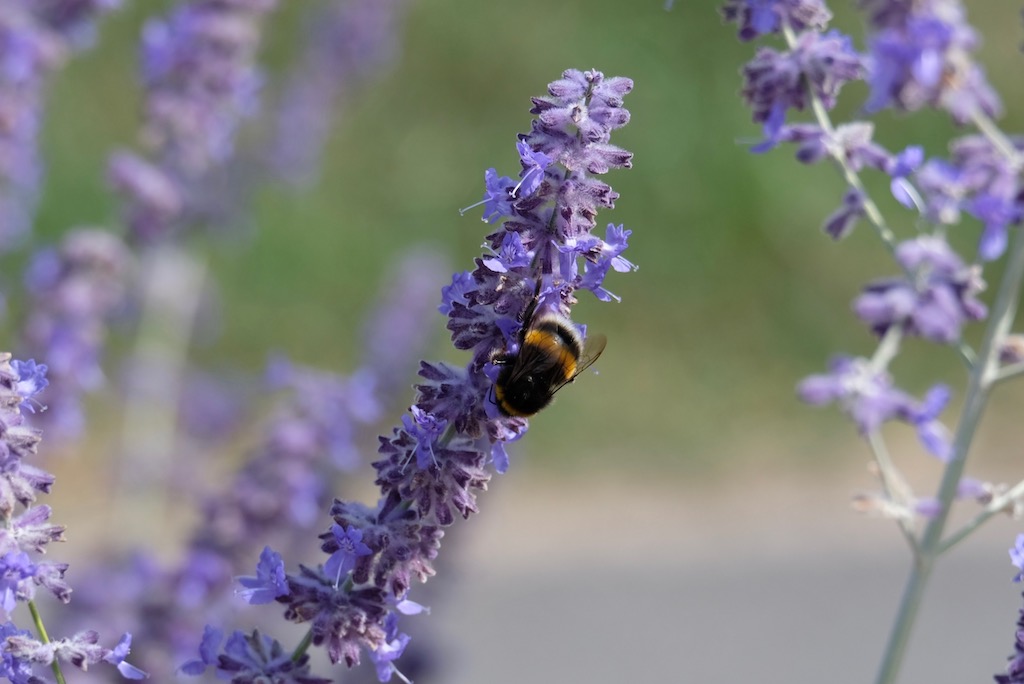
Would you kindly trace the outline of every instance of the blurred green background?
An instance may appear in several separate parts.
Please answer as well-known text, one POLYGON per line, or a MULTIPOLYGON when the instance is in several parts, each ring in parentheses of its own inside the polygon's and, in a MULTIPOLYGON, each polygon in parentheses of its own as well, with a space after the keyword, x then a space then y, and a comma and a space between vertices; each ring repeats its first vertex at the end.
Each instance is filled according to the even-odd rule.
MULTIPOLYGON (((492 619, 482 605, 523 573, 608 563, 614 572, 646 568, 668 583, 649 603, 650 613, 661 612, 666 595, 676 595, 678 612, 661 616, 660 638, 641 642, 664 673, 687 672, 673 629, 711 583, 727 598, 749 590, 748 550, 814 608, 826 603, 806 593, 789 566, 820 558, 870 528, 854 552, 880 550, 872 534, 893 542, 892 526, 855 521, 840 535, 828 526, 848 514, 846 481, 825 496, 809 492, 838 473, 871 488, 862 466, 868 456, 839 412, 800 406, 793 389, 799 378, 822 370, 833 353, 868 354, 875 343, 850 312, 850 302, 863 284, 894 269, 866 224, 840 244, 821 234, 820 223, 839 205, 845 186, 831 167, 801 167, 788 148, 753 156, 747 146, 760 135, 738 95, 740 66, 754 54, 719 17, 716 2, 682 1, 667 13, 660 2, 564 1, 501 3, 437 0, 409 4, 397 61, 340 106, 319 182, 306 190, 264 185, 254 197, 251 231, 242 239, 207 244, 210 269, 221 289, 219 334, 197 340, 191 356, 206 367, 260 372, 270 351, 283 351, 298 362, 347 373, 360 363, 363 320, 393 264, 413 246, 426 245, 446 256, 453 270, 469 269, 488 230, 475 210, 462 218, 457 210, 479 199, 486 167, 517 174, 516 133, 530 129, 530 100, 569 67, 631 77, 636 89, 625 99, 633 121, 612 139, 634 153, 634 167, 605 177, 620 195, 616 208, 597 217, 633 230, 627 257, 641 268, 634 274, 611 273, 606 284, 623 302, 605 305, 584 296, 573 317, 610 338, 597 375, 583 377, 533 422, 528 438, 513 446, 512 472, 482 504, 487 545, 469 553, 487 584, 467 604, 492 619), (589 547, 596 530, 619 530, 628 549, 589 547), (668 569, 695 574, 685 599, 677 595, 668 569), (544 536, 525 564, 515 534, 544 536), (732 484, 726 504, 704 484, 732 484), (801 547, 786 540, 805 524, 801 547)), ((143 21, 172 3, 131 0, 104 23, 98 47, 72 61, 52 86, 43 141, 49 169, 35 239, 43 245, 77 224, 117 226, 119 205, 104 183, 105 158, 114 147, 135 145, 140 120, 136 41, 143 21)), ((981 55, 1006 105, 1005 131, 1024 129, 1019 20, 1016 11, 997 3, 974 3, 971 18, 986 40, 981 55)), ((292 0, 275 13, 267 35, 268 103, 274 102, 307 28, 307 12, 322 2, 292 0)), ((857 668, 871 670, 904 568, 890 562, 884 586, 862 589, 882 606, 845 623, 854 633, 814 647, 860 648, 857 668)), ((877 140, 892 150, 914 143, 939 156, 956 130, 941 113, 883 114, 877 118, 877 140)), ((962 388, 965 375, 951 351, 911 342, 894 368, 902 385, 917 395, 938 379, 962 388)), ((1013 462, 1019 390, 1002 391, 980 438, 984 456, 1013 462)), ((694 637, 690 655, 735 654, 735 623, 716 602, 685 632, 722 622, 718 651, 694 637)), ((1000 666, 1016 609, 997 603, 989 630, 1007 637, 967 664, 1000 666)), ((889 198, 885 179, 869 177, 868 184, 897 231, 910 236, 911 217, 889 198)), ((450 348, 442 316, 421 332, 433 357, 463 363, 465 355, 450 348)), ((908 467, 934 479, 939 469, 924 457, 907 429, 895 441, 908 447, 908 467)), ((774 619, 799 612, 786 607, 758 613, 743 594, 736 612, 772 617, 758 634, 783 639, 774 619)), ((835 120, 854 118, 867 90, 854 84, 844 91, 835 120)), ((860 36, 860 19, 848 3, 833 2, 837 26, 860 36)), ((967 638, 944 632, 930 652, 984 633, 955 609, 967 638)), ((512 623, 544 650, 558 637, 525 620, 512 623)), ((512 652, 492 655, 472 681, 497 681, 498 657, 517 658, 512 652)), ((970 255, 979 233, 969 221, 951 236, 970 255)), ((1002 564, 1011 538, 1004 528, 992 548, 1002 564)), ((21 271, 23 255, 6 260, 9 282, 21 271)), ((88 442, 93 453, 109 451, 101 433, 88 442)), ((630 681, 568 675, 550 681, 630 681)), ((109 426, 105 405, 94 401, 92 415, 109 426)), ((620 577, 590 576, 601 591, 620 577)), ((129 349, 133 341, 114 337, 113 354, 129 349)), ((751 662, 783 658, 773 646, 751 662)), ((465 623, 449 615, 453 633, 466 634, 465 623)), ((830 566, 817 578, 827 586, 837 574, 830 566)), ((810 620, 804 638, 825 637, 810 620)), ((780 674, 766 681, 818 681, 780 674)), ((851 591, 849 610, 868 610, 851 591)), ((636 593, 651 579, 629 576, 636 593)), ((601 628, 600 615, 577 627, 601 628)))
MULTIPOLYGON (((586 377, 536 420, 520 451, 533 453, 528 466, 560 471, 715 472, 771 457, 808 465, 822 463, 820 449, 843 424, 836 415, 813 415, 795 401, 793 387, 798 378, 823 368, 832 352, 866 353, 873 341, 851 315, 848 305, 861 283, 892 271, 870 229, 862 225, 851 238, 837 245, 819 231, 822 220, 839 204, 844 185, 829 166, 800 167, 786 148, 758 157, 746 148, 760 134, 738 97, 740 68, 755 48, 738 42, 711 2, 680 2, 667 13, 659 2, 525 1, 510 5, 442 0, 409 4, 397 62, 340 106, 318 184, 304 191, 264 186, 255 198, 254 230, 248 239, 211 248, 211 270, 224 291, 222 336, 195 349, 196 358, 207 364, 257 369, 271 350, 282 350, 301 362, 345 372, 360 358, 359 325, 390 264, 412 245, 426 244, 447 255, 455 271, 469 268, 487 230, 475 211, 461 218, 456 210, 478 200, 486 167, 515 175, 515 134, 530 127, 529 100, 568 67, 633 77, 636 90, 625 100, 633 119, 612 141, 634 152, 634 168, 606 176, 621 196, 614 211, 598 216, 599 227, 614 221, 634 231, 626 256, 641 267, 638 273, 610 275, 607 286, 622 297, 621 305, 582 300, 574 316, 610 338, 598 377, 586 377)), ((50 241, 75 224, 117 225, 117 204, 103 181, 106 156, 114 146, 133 146, 140 118, 136 46, 141 23, 169 3, 132 2, 105 22, 98 47, 70 63, 53 86, 44 137, 49 172, 36 236, 50 241)), ((1018 26, 986 4, 971 16, 988 40, 984 53, 995 85, 1007 98, 1007 130, 1020 129, 1018 26)), ((267 34, 268 102, 274 101, 316 2, 283 2, 267 34)), ((876 139, 894 150, 912 141, 939 155, 953 128, 942 115, 925 113, 910 117, 882 115, 876 139)), ((921 350, 922 358, 901 363, 915 391, 951 364, 945 351, 921 350)), ((443 317, 422 333, 433 342, 431 357, 462 359, 447 347, 443 317)), ((846 89, 836 120, 852 117, 866 95, 863 87, 846 89)), ((859 28, 859 18, 842 3, 837 25, 859 28)), ((967 247, 977 238, 972 225, 954 237, 967 247)), ((883 184, 874 183, 885 209, 893 210, 883 184)), ((895 225, 908 228, 904 211, 890 216, 895 225)))

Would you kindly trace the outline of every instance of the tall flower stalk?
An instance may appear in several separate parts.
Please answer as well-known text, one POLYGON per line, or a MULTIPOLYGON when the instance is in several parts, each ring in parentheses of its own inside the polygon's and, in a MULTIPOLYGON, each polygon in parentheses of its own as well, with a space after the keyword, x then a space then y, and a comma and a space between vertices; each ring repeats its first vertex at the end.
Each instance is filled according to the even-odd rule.
POLYGON ((0 6, 0 253, 18 247, 31 230, 43 175, 38 138, 44 119, 46 92, 51 76, 64 65, 71 55, 90 44, 96 22, 101 15, 119 4, 117 0, 8 0, 0 6))
POLYGON ((486 238, 488 249, 471 272, 457 273, 443 292, 441 311, 446 314, 455 347, 473 352, 467 366, 422 362, 417 400, 389 436, 379 438, 381 459, 374 464, 382 497, 375 506, 337 499, 331 510, 332 526, 320 536, 327 561, 287 574, 281 556, 266 548, 255 575, 242 580, 251 603, 281 602, 286 620, 310 624, 307 638, 289 659, 276 641, 258 633, 234 633, 220 652, 223 632, 209 627, 204 635, 199 658, 183 666, 186 673, 198 674, 211 666, 223 674, 252 676, 285 673, 295 681, 327 681, 294 672, 310 645, 323 647, 332 663, 357 664, 364 653, 374 662, 381 681, 389 681, 410 638, 398 630, 401 617, 422 610, 407 598, 414 582, 430 578, 445 528, 477 511, 476 492, 488 487, 488 465, 503 473, 510 463, 504 445, 521 437, 529 427, 526 418, 503 415, 492 400, 496 355, 515 351, 524 312, 531 306, 568 316, 579 290, 589 290, 604 301, 615 297, 602 286, 608 270, 628 271, 635 267, 621 256, 630 232, 610 224, 603 238, 593 235, 598 209, 613 207, 617 194, 598 177, 613 168, 629 168, 632 154, 609 143, 612 131, 627 124, 630 114, 621 105, 633 82, 623 77, 605 78, 601 72, 568 70, 548 87, 548 96, 534 98, 532 130, 519 136, 518 150, 522 168, 518 181, 489 169, 485 175, 484 221, 503 224, 486 238))
POLYGON ((998 383, 1022 373, 1016 338, 1011 332, 1024 274, 1024 237, 1014 227, 1022 220, 1021 145, 1001 132, 994 121, 1002 106, 973 55, 980 41, 959 0, 927 0, 911 3, 865 0, 858 3, 868 18, 867 54, 857 53, 851 38, 827 27, 832 17, 821 0, 729 0, 723 9, 724 18, 737 24, 741 41, 772 34, 782 36, 784 51, 762 46, 744 69, 744 95, 765 135, 753 150, 762 153, 781 145, 795 143, 797 160, 807 164, 831 159, 848 187, 840 208, 825 221, 825 232, 838 240, 863 220, 871 225, 895 264, 896 275, 870 282, 852 305, 855 313, 878 337, 878 346, 870 356, 836 358, 827 373, 806 378, 797 390, 811 404, 836 403, 851 418, 873 454, 883 492, 860 500, 860 505, 894 518, 908 543, 914 560, 875 682, 895 682, 929 577, 939 557, 998 512, 1019 513, 1024 482, 1013 487, 981 482, 965 476, 966 460, 990 393, 998 383), (873 125, 866 121, 834 124, 830 113, 845 82, 866 79, 871 93, 863 109, 867 115, 889 107, 910 112, 929 107, 945 110, 957 124, 973 125, 977 131, 950 142, 950 158, 926 158, 923 148, 914 145, 894 154, 873 141, 873 125), (951 360, 967 367, 962 409, 952 433, 939 419, 953 391, 938 384, 918 398, 896 386, 888 370, 910 336, 949 347, 951 360), (893 420, 913 427, 925 449, 943 465, 942 481, 933 497, 917 497, 889 454, 881 427, 893 420), (888 222, 861 177, 871 170, 889 175, 891 195, 910 212, 915 227, 910 237, 899 236, 906 218, 888 222), (945 237, 967 214, 980 224, 976 255, 966 260, 955 252, 945 237), (1007 261, 990 308, 980 300, 985 263, 1001 258, 1007 261), (956 499, 973 499, 983 506, 964 527, 948 530, 949 512, 956 499), (968 325, 986 318, 987 323, 979 345, 973 349, 962 334, 968 325), (793 112, 807 112, 810 121, 790 122, 793 112))
POLYGON ((26 424, 24 412, 33 412, 41 407, 35 397, 47 386, 46 365, 12 360, 10 353, 0 353, 0 451, 3 455, 3 467, 0 471, 0 516, 3 522, 0 538, 0 606, 6 619, 0 626, 2 645, 0 675, 17 684, 31 684, 43 682, 34 673, 37 666, 49 666, 57 683, 65 683, 61 663, 68 663, 85 670, 90 666, 105 663, 115 666, 122 677, 129 679, 144 679, 147 674, 126 662, 132 636, 126 633, 113 649, 100 646, 98 632, 87 629, 65 638, 51 638, 47 632, 36 603, 37 588, 43 588, 64 604, 70 602, 72 590, 64 578, 69 564, 39 559, 50 543, 63 541, 65 528, 50 522, 50 506, 36 504, 38 494, 50 492, 56 478, 25 461, 36 455, 42 433, 26 424), (23 628, 28 623, 35 629, 35 636, 23 628))

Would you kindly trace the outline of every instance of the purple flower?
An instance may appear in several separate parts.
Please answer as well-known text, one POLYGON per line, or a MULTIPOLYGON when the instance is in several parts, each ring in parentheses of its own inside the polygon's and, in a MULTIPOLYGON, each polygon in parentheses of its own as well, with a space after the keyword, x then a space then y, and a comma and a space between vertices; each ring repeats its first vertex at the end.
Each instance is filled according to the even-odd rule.
POLYGON ((489 269, 498 273, 506 273, 514 269, 528 266, 533 257, 525 249, 518 233, 508 232, 502 242, 501 247, 494 258, 483 258, 482 263, 489 269))
POLYGON ((370 555, 372 551, 363 541, 363 531, 354 527, 345 528, 335 523, 331 529, 337 549, 328 559, 324 566, 325 573, 329 576, 333 576, 337 585, 343 576, 354 569, 359 558, 370 555))
POLYGON ((114 234, 94 229, 76 229, 67 233, 58 248, 47 248, 36 254, 26 273, 26 286, 32 298, 32 304, 26 325, 24 346, 34 355, 46 359, 49 384, 46 396, 48 410, 38 418, 59 436, 74 436, 81 430, 83 421, 80 403, 83 394, 99 389, 105 381, 100 361, 109 322, 124 303, 126 282, 132 265, 126 246, 114 234))
POLYGON ((265 546, 260 556, 255 576, 243 576, 238 578, 238 582, 245 588, 236 592, 250 605, 256 605, 269 603, 278 597, 286 594, 288 590, 283 559, 279 553, 273 551, 269 546, 265 546))
POLYGON ((38 569, 26 553, 19 551, 10 551, 0 557, 0 605, 8 615, 13 611, 19 598, 23 600, 31 597, 32 587, 31 581, 36 575, 38 569))
MULTIPOLYGON (((499 176, 494 168, 490 168, 485 171, 485 192, 482 202, 484 206, 483 221, 492 223, 504 217, 510 216, 514 213, 512 206, 516 198, 513 193, 516 184, 512 178, 505 176, 499 176)), ((463 212, 472 207, 467 207, 463 212)))
POLYGON ((179 670, 184 674, 192 676, 200 675, 209 667, 215 667, 218 677, 242 684, 246 683, 271 682, 278 684, 331 684, 332 680, 313 676, 309 671, 309 656, 305 654, 296 659, 275 639, 255 631, 248 635, 236 630, 228 638, 222 653, 218 653, 224 632, 207 625, 199 648, 200 658, 186 662, 179 670))
POLYGON ((821 100, 826 109, 834 107, 839 91, 844 84, 861 77, 863 70, 861 59, 853 49, 849 38, 836 32, 825 33, 807 32, 802 34, 791 51, 782 52, 762 46, 743 68, 744 84, 742 95, 753 110, 753 120, 764 125, 765 141, 754 148, 754 152, 761 152, 771 148, 779 139, 788 109, 803 110, 810 104, 808 90, 821 100))
POLYGON ((531 148, 527 143, 520 141, 517 146, 523 168, 520 176, 521 180, 513 189, 510 194, 517 199, 527 198, 537 190, 543 180, 546 169, 550 166, 553 160, 542 152, 531 148))
POLYGON ((563 270, 574 275, 574 284, 580 289, 590 290, 601 301, 620 300, 617 296, 602 287, 604 279, 610 269, 620 272, 636 271, 638 267, 620 255, 627 248, 627 241, 632 232, 621 225, 608 224, 605 241, 592 235, 578 239, 574 238, 566 239, 565 244, 557 246, 560 254, 568 258, 563 270), (578 275, 577 262, 578 256, 583 258, 584 274, 578 275))
POLYGON ((466 300, 467 293, 471 291, 474 287, 474 280, 470 272, 458 272, 452 275, 452 284, 442 287, 442 304, 437 308, 443 315, 447 316, 452 312, 454 303, 457 302, 464 305, 466 300))
POLYGON ((4 650, 16 659, 44 665, 49 665, 56 661, 66 662, 85 671, 91 666, 104 662, 114 665, 125 679, 143 679, 149 677, 146 673, 123 661, 129 650, 131 638, 127 633, 114 649, 107 649, 99 644, 99 636, 95 631, 85 630, 69 638, 56 639, 46 643, 36 640, 26 633, 17 634, 7 637, 4 650))
POLYGON ((910 208, 914 207, 914 202, 907 190, 905 180, 920 167, 924 160, 924 150, 919 146, 908 146, 891 160, 886 172, 892 179, 890 186, 891 194, 904 206, 910 208))
POLYGON ((895 324, 903 324, 905 332, 943 344, 955 342, 960 338, 962 327, 966 322, 983 319, 988 310, 976 296, 985 288, 978 268, 966 266, 941 237, 923 236, 900 244, 896 252, 897 259, 908 272, 915 274, 913 282, 904 278, 880 280, 869 284, 854 303, 854 310, 879 336, 895 324))
POLYGON ((835 240, 842 239, 852 231, 856 224, 865 214, 863 194, 855 189, 849 189, 844 195, 842 205, 826 219, 822 227, 823 231, 835 240))
POLYGON ((894 386, 888 374, 874 370, 866 360, 847 357, 838 357, 831 362, 829 374, 809 376, 799 384, 797 391, 802 400, 813 405, 823 405, 836 402, 864 434, 877 431, 885 421, 898 420, 914 426, 925 448, 938 457, 948 460, 950 446, 947 432, 936 418, 948 400, 948 389, 939 385, 929 391, 924 402, 920 402, 894 386))
POLYGON ((727 0, 721 11, 724 19, 729 22, 736 22, 739 27, 738 37, 743 41, 748 41, 762 35, 780 32, 783 23, 798 32, 808 29, 820 30, 825 28, 832 16, 822 0, 727 0))
POLYGON ((888 106, 913 111, 925 106, 934 106, 946 109, 959 124, 967 121, 975 110, 992 116, 997 115, 1002 106, 998 97, 986 80, 983 71, 971 58, 978 43, 977 34, 967 23, 963 8, 958 0, 935 0, 929 2, 911 3, 899 8, 883 8, 884 3, 872 2, 862 3, 868 7, 874 31, 869 41, 870 55, 868 63, 871 92, 864 109, 872 113, 888 106))
POLYGON ((221 629, 206 624, 198 649, 199 659, 189 660, 178 669, 181 673, 192 676, 200 675, 210 666, 214 666, 217 661, 217 654, 224 635, 221 629))
POLYGON ((338 110, 356 101, 360 88, 367 85, 395 59, 400 48, 397 38, 406 3, 401 0, 357 0, 353 2, 332 2, 314 8, 308 17, 305 34, 309 36, 295 65, 286 79, 276 118, 276 129, 270 161, 279 177, 296 184, 309 184, 319 176, 320 161, 338 110))
POLYGON ((395 669, 393 662, 401 656, 410 640, 409 635, 397 632, 398 614, 390 613, 384 621, 385 635, 382 643, 377 649, 370 652, 370 657, 375 667, 379 682, 389 682, 395 669))
POLYGON ((936 385, 927 392, 921 404, 913 408, 909 414, 910 421, 915 427, 920 441, 929 452, 944 462, 948 462, 953 455, 951 437, 948 429, 938 419, 939 414, 944 410, 949 401, 951 394, 949 388, 944 385, 936 385))
MULTIPOLYGON (((998 258, 1005 251, 1007 229, 1010 224, 1019 222, 1024 211, 1021 198, 1022 190, 1018 172, 1012 163, 983 136, 972 135, 956 139, 951 145, 951 157, 949 161, 938 159, 928 160, 915 175, 915 182, 926 203, 926 218, 936 223, 951 224, 959 222, 961 211, 968 211, 986 226, 979 245, 979 255, 986 260, 998 258)), ((1018 140, 1013 143, 1019 153, 1024 145, 1018 140)))
POLYGON ((25 362, 15 360, 11 361, 11 367, 18 375, 17 392, 23 397, 21 408, 31 413, 35 413, 34 397, 49 385, 46 375, 48 368, 45 364, 38 364, 31 359, 25 362))
POLYGON ((125 660, 130 652, 131 638, 131 633, 126 633, 122 637, 118 644, 113 649, 103 656, 103 660, 108 663, 115 665, 121 675, 126 679, 136 680, 148 678, 148 674, 136 667, 126 662, 125 660))
MULTIPOLYGON (((0 652, 0 675, 14 684, 34 684, 39 681, 33 675, 31 662, 24 658, 20 658, 5 649, 0 652)), ((8 638, 15 637, 29 638, 31 636, 28 631, 20 629, 11 622, 0 623, 0 642, 6 642, 8 638)))
MULTIPOLYGON (((998 684, 1024 684, 1024 609, 1022 609, 1017 624, 1017 629, 1015 633, 1014 654, 1009 657, 1005 673, 994 675, 994 681, 998 684)), ((1018 549, 1022 542, 1021 537, 1018 536, 1017 545, 1018 549)), ((1015 550, 1010 550, 1012 555, 1015 550)), ((1020 574, 1017 579, 1019 582, 1020 574)))
POLYGON ((34 0, 30 2, 8 2, 0 13, 0 118, 4 122, 0 129, 0 252, 18 246, 32 225, 43 172, 37 141, 38 133, 42 128, 46 86, 54 73, 66 62, 69 55, 89 44, 88 37, 98 16, 117 4, 108 0, 34 0))
POLYGON ((97 20, 102 13, 121 7, 121 0, 36 0, 32 4, 35 15, 48 27, 57 32, 76 48, 90 47, 94 42, 97 20))
POLYGON ((408 644, 408 637, 398 634, 394 614, 404 603, 412 583, 430 578, 445 527, 477 511, 476 492, 485 488, 490 476, 485 468, 492 459, 500 470, 508 465, 502 444, 518 439, 526 430, 526 419, 502 416, 489 399, 494 381, 487 373, 495 353, 506 352, 537 292, 540 305, 567 315, 587 274, 580 275, 579 262, 607 271, 635 269, 622 255, 629 232, 620 226, 608 226, 605 241, 592 236, 598 209, 613 206, 616 194, 593 174, 631 166, 631 153, 610 144, 610 134, 630 120, 621 102, 633 85, 627 78, 605 78, 601 72, 568 70, 548 87, 548 96, 533 99, 535 119, 531 132, 520 136, 524 173, 523 192, 509 193, 513 186, 492 188, 496 174, 488 174, 488 196, 494 198, 484 217, 506 216, 505 225, 487 237, 487 252, 469 275, 457 273, 443 295, 442 311, 447 312, 454 346, 473 351, 466 367, 422 362, 416 401, 389 437, 380 437, 379 460, 373 464, 382 496, 375 507, 337 500, 331 510, 334 525, 319 537, 328 562, 317 568, 303 566, 287 577, 289 593, 276 599, 285 606, 285 618, 310 625, 312 644, 325 647, 332 662, 358 663, 362 652, 370 653, 383 680, 395 672, 393 662, 408 644))
POLYGON ((147 242, 157 239, 185 214, 188 189, 170 172, 136 154, 126 151, 112 153, 108 162, 107 178, 112 188, 129 199, 125 206, 125 221, 140 241, 147 242))
POLYGON ((985 226, 978 247, 979 256, 986 261, 996 260, 1006 251, 1008 227, 1012 223, 1019 223, 1021 218, 1021 209, 1016 198, 1003 198, 992 194, 982 193, 977 195, 968 203, 967 210, 985 226))
MULTIPOLYGON (((405 402, 409 376, 418 366, 418 361, 430 341, 421 332, 434 324, 438 284, 452 271, 446 260, 433 250, 413 249, 402 256, 394 265, 363 327, 363 343, 362 370, 372 378, 373 392, 378 398, 376 402, 364 398, 359 404, 375 408, 395 397, 401 397, 405 402)), ((459 275, 469 278, 468 274, 456 274, 447 294, 443 294, 443 299, 462 296, 458 293, 459 275)))
POLYGON ((1009 551, 1011 562, 1020 572, 1013 579, 1014 582, 1020 582, 1024 577, 1024 534, 1018 534, 1014 546, 1009 551))
POLYGON ((298 574, 289 575, 290 594, 279 599, 286 604, 285 618, 297 622, 309 622, 312 633, 312 644, 325 647, 332 663, 344 662, 350 667, 360 663, 360 650, 362 646, 374 648, 383 641, 385 633, 382 627, 388 608, 384 592, 375 586, 352 586, 348 583, 336 585, 333 578, 320 571, 301 566, 298 574))
POLYGON ((255 64, 263 19, 276 6, 276 0, 248 0, 226 3, 219 0, 189 0, 165 18, 151 19, 143 29, 142 52, 145 119, 142 137, 153 161, 147 162, 122 151, 111 156, 111 176, 125 197, 124 216, 135 241, 149 243, 168 238, 173 232, 218 212, 217 201, 206 186, 212 173, 222 168, 232 154, 239 123, 256 111, 262 76, 255 64))

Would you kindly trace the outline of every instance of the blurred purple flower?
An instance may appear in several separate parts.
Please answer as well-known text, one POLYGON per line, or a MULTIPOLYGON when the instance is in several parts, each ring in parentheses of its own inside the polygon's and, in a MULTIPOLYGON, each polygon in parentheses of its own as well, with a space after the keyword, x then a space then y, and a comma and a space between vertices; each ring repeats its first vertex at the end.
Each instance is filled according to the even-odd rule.
POLYGON ((378 405, 387 406, 395 398, 407 404, 408 377, 415 369, 429 342, 428 336, 422 333, 432 325, 436 310, 437 285, 450 271, 445 259, 434 252, 421 247, 405 253, 392 267, 363 327, 361 370, 371 376, 379 398, 378 405))
POLYGON ((95 22, 100 14, 116 5, 115 2, 99 0, 19 0, 5 3, 0 13, 0 251, 6 251, 18 246, 31 227, 40 190, 42 167, 37 139, 43 120, 43 107, 49 79, 76 49, 88 46, 95 22))
POLYGON ((38 418, 58 437, 79 435, 83 425, 80 402, 83 394, 97 390, 105 381, 100 361, 109 321, 123 305, 127 282, 132 265, 129 252, 119 238, 103 230, 79 228, 66 234, 59 247, 43 249, 35 255, 26 272, 26 285, 32 303, 24 329, 23 347, 32 355, 47 359, 49 386, 46 393, 48 410, 38 418))
POLYGON ((407 3, 403 0, 331 0, 324 5, 313 10, 307 22, 309 38, 286 84, 276 115, 276 131, 272 146, 270 163, 280 178, 298 184, 309 184, 317 178, 324 149, 338 111, 355 98, 358 89, 374 79, 396 58, 399 48, 398 33, 407 3))
POLYGON ((911 3, 902 3, 891 0, 864 0, 861 4, 869 16, 872 33, 869 40, 868 79, 872 90, 864 108, 869 112, 875 112, 887 106, 913 111, 926 106, 940 107, 948 111, 958 123, 965 123, 976 110, 993 117, 1001 110, 1000 100, 985 78, 983 70, 971 58, 979 43, 976 32, 968 23, 960 0, 927 0, 911 3))
POLYGON ((763 35, 780 32, 784 23, 797 32, 809 29, 823 30, 832 16, 822 0, 727 0, 721 10, 724 20, 736 23, 739 27, 738 37, 743 41, 748 41, 763 35))
MULTIPOLYGON (((985 227, 979 243, 979 256, 986 261, 1000 257, 1005 250, 1008 227, 1019 222, 1024 214, 1024 189, 1015 166, 982 135, 970 135, 955 140, 950 144, 951 160, 931 159, 924 163, 914 176, 914 182, 926 202, 925 217, 934 222, 951 226, 960 221, 962 211, 966 211, 982 222, 985 227)), ((1018 152, 1024 150, 1024 141, 1014 139, 1014 144, 1018 152)))
POLYGON ((864 195, 856 189, 849 189, 844 195, 842 204, 839 208, 826 218, 822 228, 825 233, 836 240, 844 238, 852 231, 856 224, 864 215, 864 195))
POLYGON ((888 374, 873 370, 868 360, 842 356, 832 360, 828 374, 809 376, 798 385, 797 392, 802 400, 813 405, 823 405, 835 402, 855 423, 862 434, 878 431, 883 423, 894 420, 901 421, 914 426, 922 443, 929 452, 943 460, 948 459, 950 446, 948 433, 938 420, 938 414, 944 407, 948 399, 948 390, 942 386, 936 386, 929 391, 924 402, 920 402, 893 385, 888 374))
POLYGON ((902 243, 897 247, 896 258, 907 271, 914 274, 913 282, 904 277, 876 281, 866 286, 863 292, 854 303, 854 311, 879 335, 884 334, 893 324, 903 324, 905 332, 942 344, 952 343, 959 339, 963 325, 970 321, 980 320, 986 316, 987 308, 976 296, 985 288, 978 268, 964 264, 942 237, 923 236, 902 243))
POLYGON ((116 152, 111 156, 109 173, 112 183, 125 197, 124 218, 135 241, 145 243, 167 239, 172 233, 219 210, 208 186, 214 174, 222 169, 233 152, 236 134, 241 120, 255 113, 263 78, 255 63, 264 18, 276 5, 276 0, 187 0, 174 9, 168 17, 152 19, 144 26, 142 44, 142 79, 145 92, 145 120, 141 137, 151 161, 126 152, 116 152))
POLYGON ((809 106, 808 87, 827 109, 834 107, 839 91, 846 82, 862 78, 863 66, 860 57, 853 49, 850 39, 834 31, 822 34, 810 30, 800 35, 792 50, 784 52, 765 47, 758 48, 753 59, 743 67, 744 84, 742 95, 753 111, 753 120, 764 125, 764 141, 753 148, 754 152, 762 152, 772 148, 780 139, 788 109, 802 111, 809 106))

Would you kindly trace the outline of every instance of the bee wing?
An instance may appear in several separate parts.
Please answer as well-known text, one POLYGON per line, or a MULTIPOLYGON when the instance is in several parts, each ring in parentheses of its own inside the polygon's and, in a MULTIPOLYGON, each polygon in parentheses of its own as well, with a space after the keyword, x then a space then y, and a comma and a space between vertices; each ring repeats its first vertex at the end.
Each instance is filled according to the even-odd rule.
POLYGON ((588 336, 585 341, 583 351, 579 361, 577 364, 577 369, 573 376, 575 377, 591 366, 600 356, 606 347, 607 339, 605 335, 597 333, 588 336))
POLYGON ((553 394, 574 380, 578 376, 587 369, 598 359, 605 349, 607 342, 606 336, 602 334, 596 333, 587 336, 581 356, 577 362, 576 369, 572 376, 567 380, 552 390, 553 394))

